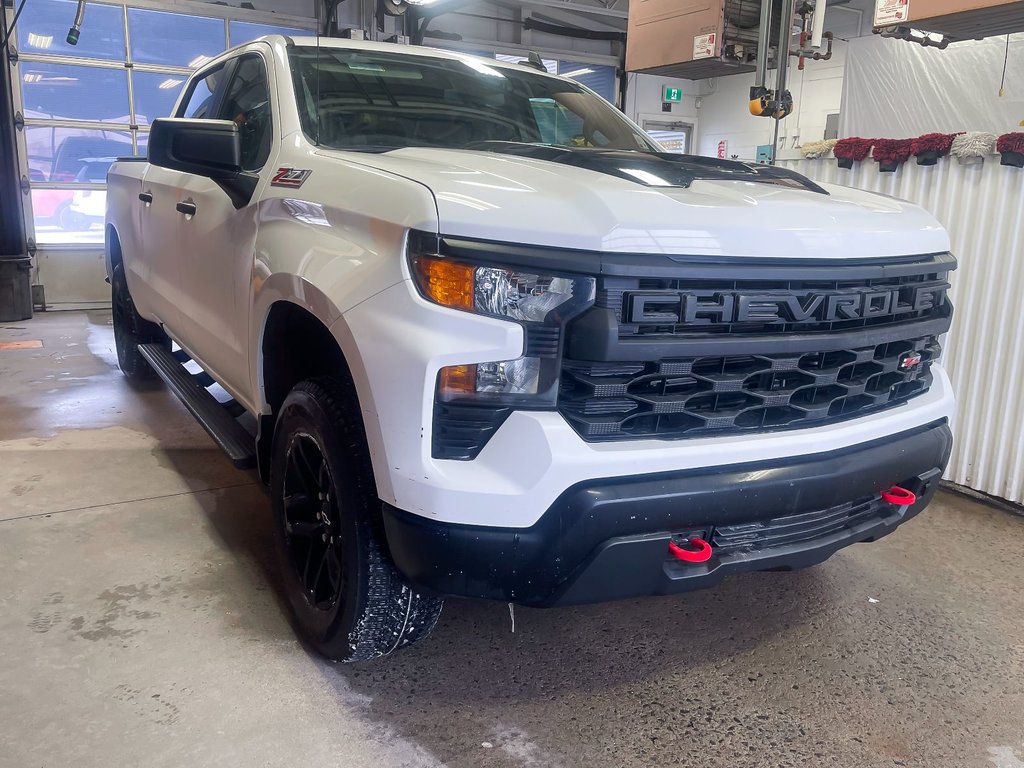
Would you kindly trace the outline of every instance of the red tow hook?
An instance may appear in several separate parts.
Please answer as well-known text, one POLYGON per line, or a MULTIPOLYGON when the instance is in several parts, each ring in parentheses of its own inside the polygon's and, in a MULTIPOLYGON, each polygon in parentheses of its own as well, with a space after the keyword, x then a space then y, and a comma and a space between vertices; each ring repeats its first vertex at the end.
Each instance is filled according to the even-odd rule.
POLYGON ((893 486, 888 490, 881 493, 881 498, 886 502, 899 506, 906 506, 915 504, 917 500, 916 494, 910 490, 897 486, 893 486))
POLYGON ((670 540, 669 545, 669 551, 678 559, 685 562, 694 563, 700 563, 705 562, 711 558, 712 554, 712 548, 710 544, 704 540, 698 537, 693 537, 688 540, 687 544, 692 547, 696 547, 696 550, 687 549, 670 540))

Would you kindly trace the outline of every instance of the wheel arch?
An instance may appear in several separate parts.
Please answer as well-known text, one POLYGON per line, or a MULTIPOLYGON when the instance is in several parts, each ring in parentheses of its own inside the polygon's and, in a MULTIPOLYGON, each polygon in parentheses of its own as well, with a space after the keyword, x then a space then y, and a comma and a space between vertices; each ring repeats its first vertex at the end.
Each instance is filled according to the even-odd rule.
POLYGON ((106 274, 108 282, 112 276, 114 268, 119 265, 123 265, 123 252, 119 235, 115 226, 111 223, 107 223, 105 227, 105 245, 104 249, 106 274))
POLYGON ((260 474, 265 482, 269 480, 269 466, 275 422, 281 407, 293 387, 299 382, 321 376, 341 377, 352 382, 358 401, 356 405, 363 421, 372 454, 379 439, 379 425, 368 416, 367 404, 371 398, 366 386, 358 350, 339 313, 332 313, 326 317, 314 310, 316 306, 304 306, 289 298, 278 298, 266 307, 260 328, 257 346, 257 364, 254 373, 261 410, 258 427, 257 450, 260 474))

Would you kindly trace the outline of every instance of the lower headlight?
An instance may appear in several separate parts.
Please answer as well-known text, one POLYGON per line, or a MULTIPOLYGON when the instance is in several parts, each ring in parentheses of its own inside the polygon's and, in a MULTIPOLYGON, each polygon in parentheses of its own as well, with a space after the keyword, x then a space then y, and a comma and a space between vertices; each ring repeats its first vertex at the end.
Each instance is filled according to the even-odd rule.
POLYGON ((477 400, 497 396, 504 400, 509 396, 536 396, 542 393, 540 384, 544 360, 538 357, 522 357, 512 360, 466 365, 450 366, 442 369, 439 375, 438 396, 443 403, 469 397, 477 400))
POLYGON ((514 360, 492 363, 477 364, 477 382, 476 391, 500 394, 537 394, 540 374, 540 358, 522 357, 514 360))

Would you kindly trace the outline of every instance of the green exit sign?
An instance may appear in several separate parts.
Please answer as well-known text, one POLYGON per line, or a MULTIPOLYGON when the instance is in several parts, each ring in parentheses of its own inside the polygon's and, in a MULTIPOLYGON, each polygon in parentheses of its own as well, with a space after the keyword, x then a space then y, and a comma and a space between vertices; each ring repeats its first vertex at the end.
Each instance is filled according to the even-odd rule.
POLYGON ((663 102, 682 102, 683 92, 681 88, 668 86, 663 86, 663 102))

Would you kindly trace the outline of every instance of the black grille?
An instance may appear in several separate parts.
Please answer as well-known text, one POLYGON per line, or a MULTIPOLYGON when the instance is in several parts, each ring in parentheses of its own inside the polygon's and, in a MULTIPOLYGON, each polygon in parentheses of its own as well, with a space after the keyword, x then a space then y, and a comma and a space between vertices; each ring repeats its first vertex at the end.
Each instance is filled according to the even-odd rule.
POLYGON ((715 527, 710 542, 718 556, 744 553, 781 547, 824 537, 893 512, 897 509, 877 497, 862 499, 826 510, 786 516, 760 521, 715 527))
POLYGON ((772 354, 713 356, 645 362, 596 362, 564 361, 558 408, 585 440, 607 440, 651 437, 673 438, 798 427, 855 416, 894 406, 928 389, 931 382, 931 364, 941 351, 935 336, 869 346, 788 355, 772 354))
POLYGON ((934 264, 931 271, 915 274, 860 280, 752 280, 633 278, 604 278, 596 296, 596 306, 612 310, 618 322, 620 338, 706 334, 823 333, 879 327, 948 315, 949 311, 946 295, 949 285, 946 271, 936 271, 934 264))

